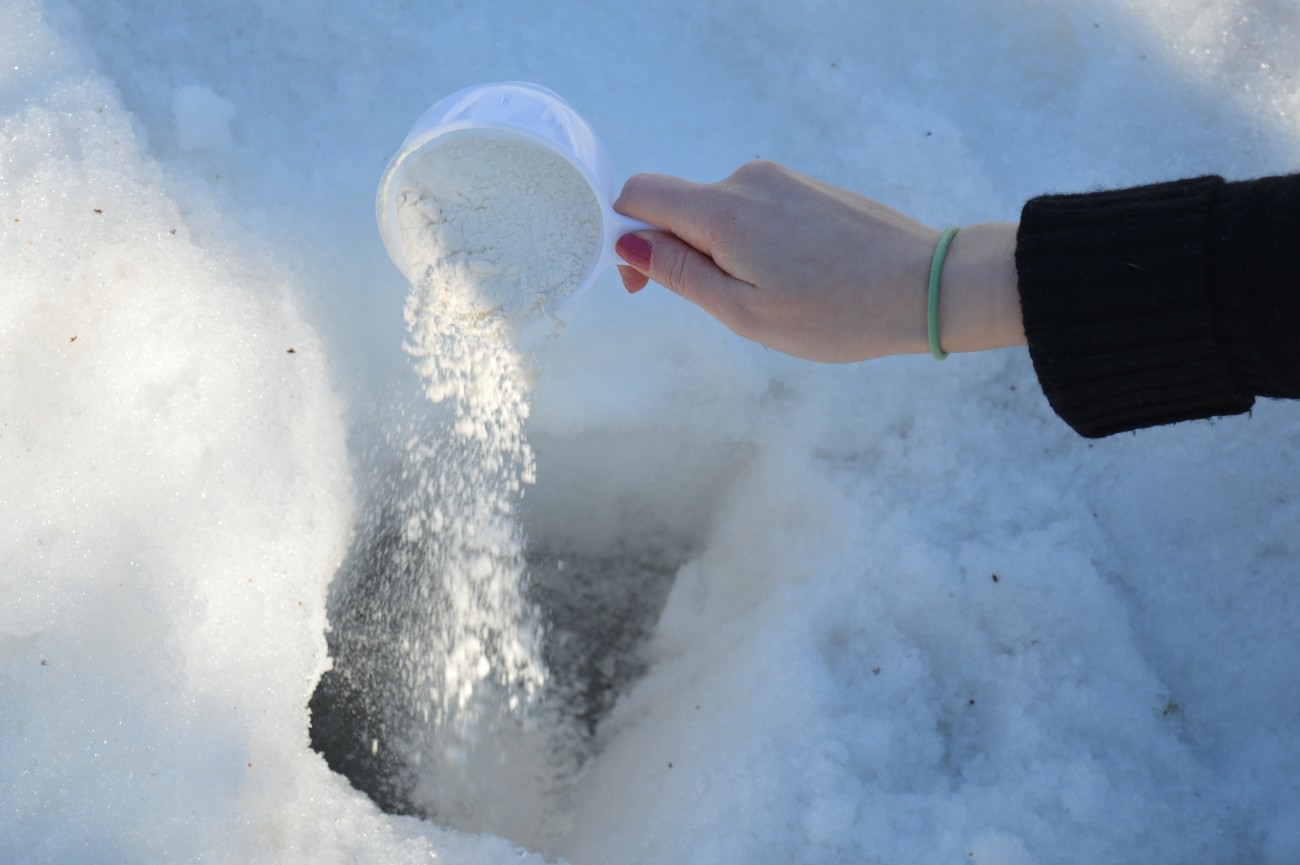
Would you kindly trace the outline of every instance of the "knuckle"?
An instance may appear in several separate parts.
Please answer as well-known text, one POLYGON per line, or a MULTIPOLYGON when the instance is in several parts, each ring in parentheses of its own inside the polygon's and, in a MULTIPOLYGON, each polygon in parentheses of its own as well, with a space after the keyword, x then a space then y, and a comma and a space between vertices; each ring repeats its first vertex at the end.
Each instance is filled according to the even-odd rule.
POLYGON ((687 296, 692 293, 690 282, 690 272, 688 256, 679 250, 674 250, 665 263, 664 281, 674 292, 687 296))
POLYGON ((635 200, 642 191, 646 181, 646 175, 642 174, 635 174, 626 179, 623 185, 617 200, 620 203, 624 203, 629 200, 635 200))
POLYGON ((635 191, 641 190, 650 179, 649 175, 642 173, 637 173, 628 177, 624 184, 624 189, 635 191))
POLYGON ((766 159, 756 159, 747 162, 742 165, 732 174, 731 179, 748 181, 753 180, 759 180, 780 175, 785 171, 779 164, 766 159))

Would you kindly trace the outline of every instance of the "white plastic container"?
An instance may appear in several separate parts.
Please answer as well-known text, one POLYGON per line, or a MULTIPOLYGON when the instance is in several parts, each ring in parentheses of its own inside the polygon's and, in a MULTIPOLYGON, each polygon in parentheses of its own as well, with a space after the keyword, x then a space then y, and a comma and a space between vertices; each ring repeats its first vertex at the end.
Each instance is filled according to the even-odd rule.
POLYGON ((481 130, 494 135, 517 136, 544 147, 567 160, 585 180, 602 212, 603 231, 600 249, 583 279, 563 302, 567 303, 591 286, 601 273, 619 260, 613 246, 622 234, 652 227, 617 213, 612 208, 614 189, 607 154, 589 124, 564 99, 545 87, 527 82, 502 82, 468 87, 436 102, 417 121, 384 172, 379 185, 376 204, 379 227, 388 255, 407 276, 410 269, 398 234, 397 197, 404 164, 443 135, 463 130, 481 130))

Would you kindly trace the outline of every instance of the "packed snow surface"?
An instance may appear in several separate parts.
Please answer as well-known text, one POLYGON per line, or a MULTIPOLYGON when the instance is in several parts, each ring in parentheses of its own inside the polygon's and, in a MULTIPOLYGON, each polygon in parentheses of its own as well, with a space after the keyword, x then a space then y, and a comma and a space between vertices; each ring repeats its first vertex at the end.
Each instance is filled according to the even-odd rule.
MULTIPOLYGON (((590 119, 623 174, 652 169, 707 182, 760 155, 882 200, 934 225, 1014 218, 1026 197, 1210 172, 1238 179, 1300 168, 1300 11, 1266 0, 329 4, 301 0, 3 0, 0 2, 0 863, 1294 863, 1300 860, 1300 406, 1262 401, 1251 415, 1087 443, 1045 406, 1024 350, 840 367, 805 365, 740 340, 661 290, 627 297, 612 274, 565 311, 562 331, 519 339, 535 483, 507 516, 499 560, 525 561, 548 665, 539 728, 485 726, 459 768, 402 765, 424 785, 382 811, 313 749, 309 703, 332 663, 382 680, 397 645, 368 644, 351 563, 382 560, 388 507, 416 484, 403 451, 457 455, 448 407, 427 400, 404 320, 407 287, 372 224, 378 176, 414 119, 438 97, 480 80, 535 80, 561 93, 590 119)), ((339 728, 364 757, 366 719, 339 728)), ((383 601, 392 576, 359 568, 383 601)))

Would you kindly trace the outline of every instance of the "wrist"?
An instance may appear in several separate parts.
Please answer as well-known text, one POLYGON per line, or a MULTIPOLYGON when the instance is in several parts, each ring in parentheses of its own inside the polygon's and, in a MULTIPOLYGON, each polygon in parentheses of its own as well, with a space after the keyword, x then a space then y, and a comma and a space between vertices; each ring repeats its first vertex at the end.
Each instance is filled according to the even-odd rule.
POLYGON ((939 290, 939 341, 946 352, 967 352, 1025 344, 1015 265, 1016 223, 976 223, 963 228, 953 240, 944 263, 939 290))

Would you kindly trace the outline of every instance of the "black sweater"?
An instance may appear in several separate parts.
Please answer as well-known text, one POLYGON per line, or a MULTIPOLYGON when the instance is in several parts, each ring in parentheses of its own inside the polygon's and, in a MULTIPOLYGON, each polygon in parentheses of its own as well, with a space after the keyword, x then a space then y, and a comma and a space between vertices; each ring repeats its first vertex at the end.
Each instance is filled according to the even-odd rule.
POLYGON ((1025 204, 1019 230, 1016 258, 1025 330, 1033 363, 1046 396, 1056 412, 1082 436, 1097 437, 1148 426, 1248 411, 1256 396, 1300 398, 1300 175, 1233 183, 1209 177, 1093 194, 1038 197, 1025 204))

